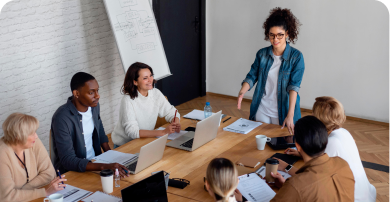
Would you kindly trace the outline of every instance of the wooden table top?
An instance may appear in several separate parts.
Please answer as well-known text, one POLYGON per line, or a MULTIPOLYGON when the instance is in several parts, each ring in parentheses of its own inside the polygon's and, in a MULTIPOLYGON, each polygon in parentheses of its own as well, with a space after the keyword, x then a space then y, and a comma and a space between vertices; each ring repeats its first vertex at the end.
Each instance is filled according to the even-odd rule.
MULTIPOLYGON (((280 125, 267 124, 263 124, 247 134, 241 134, 225 131, 222 128, 231 124, 239 118, 233 117, 226 122, 221 124, 218 130, 217 138, 204 145, 192 152, 182 150, 170 147, 165 148, 163 156, 161 160, 135 175, 122 179, 120 188, 114 188, 112 195, 121 196, 120 190, 130 185, 150 176, 152 172, 163 170, 170 173, 170 178, 183 178, 190 181, 190 185, 183 189, 169 187, 167 192, 169 201, 207 201, 212 201, 211 197, 203 188, 204 183, 203 179, 205 175, 207 166, 212 159, 219 157, 229 158, 234 163, 244 156, 260 159, 262 165, 265 160, 277 152, 283 153, 283 150, 272 150, 267 144, 262 152, 257 150, 255 136, 261 134, 271 137, 287 136, 289 134, 286 128, 282 129, 280 125)), ((68 184, 93 192, 98 191, 102 191, 100 176, 93 172, 80 173, 71 171, 66 173, 67 183, 68 184)), ((143 138, 130 141, 114 150, 126 153, 138 153, 141 147, 157 138, 143 138)), ((196 127, 196 121, 188 119, 182 118, 181 125, 183 130, 188 127, 196 127)), ((261 166, 259 166, 253 169, 245 168, 247 172, 253 172, 261 166)), ((303 165, 303 161, 295 163, 295 166, 299 167, 303 165)), ((42 201, 42 198, 33 201, 42 201)))

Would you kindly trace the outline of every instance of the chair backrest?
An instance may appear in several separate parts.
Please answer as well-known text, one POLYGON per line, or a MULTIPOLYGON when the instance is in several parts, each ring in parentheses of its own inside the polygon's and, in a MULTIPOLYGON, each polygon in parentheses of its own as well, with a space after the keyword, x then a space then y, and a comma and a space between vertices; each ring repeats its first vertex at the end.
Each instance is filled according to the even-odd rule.
POLYGON ((54 147, 52 135, 51 131, 50 129, 49 140, 50 154, 50 158, 52 162, 53 166, 54 165, 54 161, 56 156, 55 157, 54 147))

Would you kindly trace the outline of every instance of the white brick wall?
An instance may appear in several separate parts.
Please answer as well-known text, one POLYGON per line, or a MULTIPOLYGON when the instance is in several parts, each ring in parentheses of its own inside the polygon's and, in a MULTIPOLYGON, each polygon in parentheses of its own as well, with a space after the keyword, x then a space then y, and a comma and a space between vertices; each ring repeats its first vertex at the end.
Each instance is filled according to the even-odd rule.
MULTIPOLYGON (((101 116, 106 133, 111 133, 118 119, 118 110, 121 97, 120 90, 124 77, 124 72, 113 34, 106 13, 104 5, 102 0, 15 0, 5 5, 0 15, 0 127, 9 114, 16 112, 26 113, 37 117, 41 123, 37 133, 48 150, 49 146, 49 133, 52 116, 57 108, 66 102, 67 97, 71 96, 70 86, 70 79, 77 72, 82 71, 92 74, 97 80, 100 86, 100 96, 101 116)), ((0 129, 0 136, 3 136, 3 130, 0 129)))

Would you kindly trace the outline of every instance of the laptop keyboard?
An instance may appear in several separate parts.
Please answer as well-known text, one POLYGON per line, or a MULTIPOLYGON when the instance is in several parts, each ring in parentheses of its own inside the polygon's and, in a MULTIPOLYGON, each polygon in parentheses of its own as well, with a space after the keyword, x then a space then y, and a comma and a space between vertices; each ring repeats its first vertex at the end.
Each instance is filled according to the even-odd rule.
POLYGON ((134 162, 128 166, 127 167, 130 171, 135 172, 136 167, 137 163, 137 161, 134 162))
POLYGON ((180 145, 181 146, 189 148, 192 148, 193 144, 193 140, 195 140, 193 138, 180 145))

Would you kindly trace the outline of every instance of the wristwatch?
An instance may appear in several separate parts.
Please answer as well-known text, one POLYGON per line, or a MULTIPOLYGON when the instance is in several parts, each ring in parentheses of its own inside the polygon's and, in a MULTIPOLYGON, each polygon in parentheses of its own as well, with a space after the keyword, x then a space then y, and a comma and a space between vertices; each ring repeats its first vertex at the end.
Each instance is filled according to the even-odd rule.
POLYGON ((290 171, 293 166, 289 164, 285 169, 285 170, 288 174, 289 169, 290 171))

